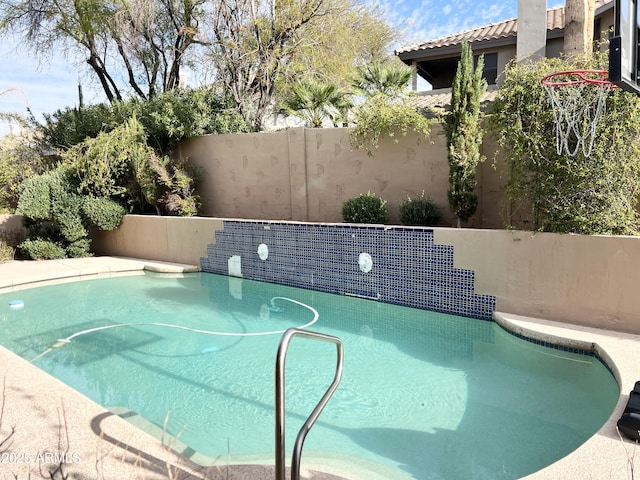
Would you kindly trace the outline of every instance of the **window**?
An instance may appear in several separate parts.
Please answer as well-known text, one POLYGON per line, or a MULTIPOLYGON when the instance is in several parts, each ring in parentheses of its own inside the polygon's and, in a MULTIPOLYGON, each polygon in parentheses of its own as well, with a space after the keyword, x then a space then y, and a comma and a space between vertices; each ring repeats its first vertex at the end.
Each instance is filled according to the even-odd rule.
MULTIPOLYGON (((495 85, 497 80, 498 72, 498 53, 484 53, 484 63, 483 76, 486 80, 489 85, 495 85)), ((475 54, 474 59, 474 65, 476 67, 479 56, 475 54)))

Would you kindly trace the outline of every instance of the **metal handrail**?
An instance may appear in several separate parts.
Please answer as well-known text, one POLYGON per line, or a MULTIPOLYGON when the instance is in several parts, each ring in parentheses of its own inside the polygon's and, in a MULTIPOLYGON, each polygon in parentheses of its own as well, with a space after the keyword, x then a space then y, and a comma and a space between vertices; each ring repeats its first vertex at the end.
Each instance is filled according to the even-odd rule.
POLYGON ((291 328, 284 332, 279 345, 276 359, 275 380, 275 445, 276 449, 275 464, 275 480, 285 480, 285 420, 284 415, 285 409, 284 388, 286 356, 289 344, 294 336, 299 336, 326 342, 335 343, 337 350, 337 359, 335 376, 331 384, 321 399, 299 431, 295 442, 291 466, 291 480, 300 480, 300 464, 304 440, 307 434, 321 413, 341 381, 343 366, 343 348, 342 341, 336 337, 315 332, 291 328))

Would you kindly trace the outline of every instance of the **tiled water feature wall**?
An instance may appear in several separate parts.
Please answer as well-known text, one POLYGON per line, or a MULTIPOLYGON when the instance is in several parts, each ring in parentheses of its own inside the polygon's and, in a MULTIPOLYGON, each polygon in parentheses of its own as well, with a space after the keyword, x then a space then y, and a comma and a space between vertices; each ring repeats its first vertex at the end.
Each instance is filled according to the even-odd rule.
POLYGON ((294 223, 288 222, 224 220, 224 229, 215 231, 215 243, 208 245, 207 254, 200 262, 202 271, 338 294, 358 296, 384 302, 489 320, 495 310, 496 300, 494 296, 475 294, 474 289, 474 271, 454 268, 454 246, 434 244, 433 230, 428 228, 294 223))

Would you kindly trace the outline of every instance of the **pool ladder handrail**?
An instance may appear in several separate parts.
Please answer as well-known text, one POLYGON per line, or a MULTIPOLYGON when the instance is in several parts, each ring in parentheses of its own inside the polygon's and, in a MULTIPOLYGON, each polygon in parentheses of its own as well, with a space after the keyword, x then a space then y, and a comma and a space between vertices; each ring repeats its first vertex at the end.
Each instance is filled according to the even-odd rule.
POLYGON ((340 383, 343 370, 343 345, 340 338, 311 331, 292 328, 285 331, 281 339, 277 352, 275 374, 275 446, 276 450, 275 463, 275 480, 285 480, 285 380, 285 370, 286 356, 289 344, 295 335, 307 338, 336 344, 337 358, 335 375, 331 384, 301 428, 296 438, 291 463, 291 480, 300 480, 300 466, 303 444, 307 434, 312 427, 340 383))

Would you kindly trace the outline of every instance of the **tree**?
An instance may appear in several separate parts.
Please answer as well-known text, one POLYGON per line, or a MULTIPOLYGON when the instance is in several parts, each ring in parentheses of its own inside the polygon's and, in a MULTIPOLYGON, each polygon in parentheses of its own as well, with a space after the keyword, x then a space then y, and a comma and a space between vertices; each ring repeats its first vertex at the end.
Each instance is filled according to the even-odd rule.
POLYGON ((334 85, 323 85, 313 82, 299 82, 291 87, 291 93, 285 100, 282 105, 280 112, 285 115, 292 115, 298 117, 305 121, 305 126, 313 128, 322 128, 325 120, 330 121, 334 126, 338 126, 340 121, 346 121, 347 111, 352 105, 346 92, 340 90, 334 85))
MULTIPOLYGON (((305 30, 306 40, 300 42, 285 65, 276 87, 276 95, 289 90, 289 86, 298 82, 311 80, 326 84, 335 84, 339 89, 351 89, 355 69, 373 63, 383 63, 389 57, 390 47, 398 38, 398 31, 385 21, 385 12, 373 2, 356 3, 351 0, 333 0, 336 14, 323 17, 311 22, 305 30)), ((393 60, 398 61, 394 56, 393 60)))
POLYGON ((353 87, 360 93, 367 97, 371 97, 379 93, 391 99, 397 99, 402 97, 406 91, 412 74, 411 69, 401 64, 382 64, 377 62, 373 62, 358 69, 356 77, 352 82, 353 87))
POLYGON ((23 45, 27 47, 36 55, 46 57, 53 48, 60 48, 72 57, 84 58, 96 77, 109 101, 122 100, 128 90, 143 98, 151 98, 158 92, 171 90, 179 86, 181 66, 188 60, 187 52, 192 45, 201 43, 197 38, 199 19, 203 14, 203 6, 206 0, 90 0, 52 0, 48 1, 24 0, 3 0, 0 4, 0 34, 20 36, 23 45), (121 80, 122 72, 126 81, 121 80))
MULTIPOLYGON (((216 0, 213 5, 211 28, 210 61, 215 71, 216 78, 235 99, 244 118, 258 131, 262 128, 263 119, 269 108, 273 107, 279 84, 283 90, 295 83, 294 78, 302 75, 305 80, 322 78, 323 64, 313 63, 318 59, 332 57, 332 65, 353 63, 343 61, 342 52, 351 52, 344 57, 356 62, 358 57, 352 53, 359 50, 359 45, 344 45, 335 49, 335 39, 331 40, 325 31, 342 31, 342 38, 349 39, 349 27, 357 23, 354 12, 365 12, 361 6, 356 9, 354 0, 295 0, 284 2, 249 0, 216 0), (353 23, 344 24, 345 19, 353 23)), ((359 38, 365 38, 365 29, 360 29, 359 38)), ((340 84, 328 78, 327 84, 340 84)), ((390 38, 387 31, 380 38, 390 38)), ((377 54, 379 47, 371 48, 377 54)), ((365 25, 375 24, 369 20, 365 25)), ((367 32, 370 37, 376 32, 367 32)))
POLYGON ((451 109, 445 117, 444 127, 447 141, 449 168, 450 166, 448 197, 450 208, 457 217, 457 226, 460 227, 461 222, 469 219, 476 211, 478 200, 474 191, 476 184, 476 168, 479 162, 483 160, 480 150, 484 132, 480 122, 480 106, 481 98, 487 87, 486 81, 482 77, 484 58, 480 57, 474 70, 473 52, 469 43, 465 42, 462 46, 461 56, 452 87, 451 102, 451 109))
POLYGON ((593 51, 594 25, 594 12, 595 0, 566 0, 565 9, 565 24, 564 47, 564 53, 567 57, 571 58, 577 55, 586 55, 593 51))

